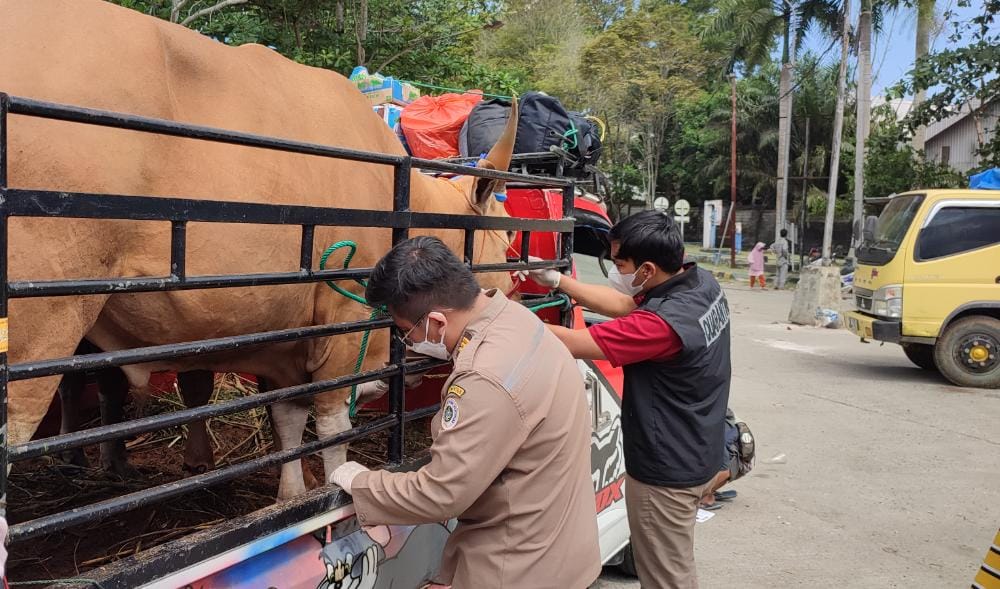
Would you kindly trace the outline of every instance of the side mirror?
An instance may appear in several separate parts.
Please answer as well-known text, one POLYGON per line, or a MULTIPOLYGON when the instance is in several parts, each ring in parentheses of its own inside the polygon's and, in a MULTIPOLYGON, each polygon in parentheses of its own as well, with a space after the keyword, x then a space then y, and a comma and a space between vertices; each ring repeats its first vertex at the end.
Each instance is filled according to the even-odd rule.
POLYGON ((863 242, 869 242, 874 241, 878 222, 878 216, 868 216, 865 220, 863 230, 863 242))

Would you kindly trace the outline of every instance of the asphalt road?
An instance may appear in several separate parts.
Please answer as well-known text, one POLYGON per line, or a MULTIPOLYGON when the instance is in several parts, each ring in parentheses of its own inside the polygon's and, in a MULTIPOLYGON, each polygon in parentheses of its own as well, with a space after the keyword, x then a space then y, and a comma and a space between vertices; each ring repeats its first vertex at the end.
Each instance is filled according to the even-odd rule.
MULTIPOLYGON (((697 527, 696 554, 702 588, 755 588, 808 587, 937 589, 969 586, 1000 523, 1000 391, 962 389, 911 365, 896 345, 862 344, 848 332, 787 325, 785 321, 792 297, 789 292, 752 292, 742 286, 726 286, 732 311, 734 376, 730 404, 740 419, 748 423, 757 438, 757 465, 751 473, 733 486, 739 493, 737 500, 697 527)), ((638 588, 639 582, 608 568, 593 588, 638 588)), ((587 279, 599 280, 600 275, 588 270, 587 279)))

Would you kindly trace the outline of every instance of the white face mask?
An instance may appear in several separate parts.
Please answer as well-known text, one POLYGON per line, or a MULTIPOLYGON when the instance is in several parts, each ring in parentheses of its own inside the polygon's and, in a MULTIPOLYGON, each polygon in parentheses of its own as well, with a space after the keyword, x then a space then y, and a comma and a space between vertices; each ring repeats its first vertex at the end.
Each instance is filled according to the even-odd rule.
MULTIPOLYGON (((450 354, 444 342, 446 327, 441 330, 441 339, 437 342, 431 342, 426 339, 418 342, 414 342, 412 346, 406 345, 407 349, 415 353, 441 360, 449 360, 450 354)), ((429 325, 430 317, 427 317, 425 325, 425 337, 429 336, 429 325)))
POLYGON ((637 275, 638 271, 630 274, 621 274, 616 266, 612 266, 609 270, 608 275, 609 285, 616 290, 628 296, 635 296, 642 291, 643 287, 648 279, 643 281, 640 285, 634 287, 633 283, 637 275))

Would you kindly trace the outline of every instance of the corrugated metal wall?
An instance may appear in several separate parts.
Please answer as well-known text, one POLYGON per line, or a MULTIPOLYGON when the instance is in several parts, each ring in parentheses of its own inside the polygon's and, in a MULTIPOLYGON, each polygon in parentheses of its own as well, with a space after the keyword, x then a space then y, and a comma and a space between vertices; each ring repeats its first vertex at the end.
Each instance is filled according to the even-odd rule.
MULTIPOLYGON (((959 121, 927 140, 925 150, 928 159, 940 163, 947 151, 947 164, 958 171, 966 172, 979 166, 979 159, 976 153, 979 145, 977 129, 972 116, 967 115, 959 121)), ((985 141, 989 141, 997 130, 998 120, 1000 120, 1000 102, 995 102, 986 108, 981 118, 985 141)))

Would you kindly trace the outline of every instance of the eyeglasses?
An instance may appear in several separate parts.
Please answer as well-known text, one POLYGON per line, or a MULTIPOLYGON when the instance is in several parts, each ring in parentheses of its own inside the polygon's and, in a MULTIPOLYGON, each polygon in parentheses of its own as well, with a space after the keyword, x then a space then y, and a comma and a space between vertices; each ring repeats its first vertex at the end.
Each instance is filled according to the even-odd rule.
POLYGON ((427 312, 420 317, 413 325, 410 329, 405 332, 402 336, 397 336, 397 338, 404 346, 411 347, 416 343, 410 337, 414 330, 422 324, 427 318, 430 312, 427 312))

